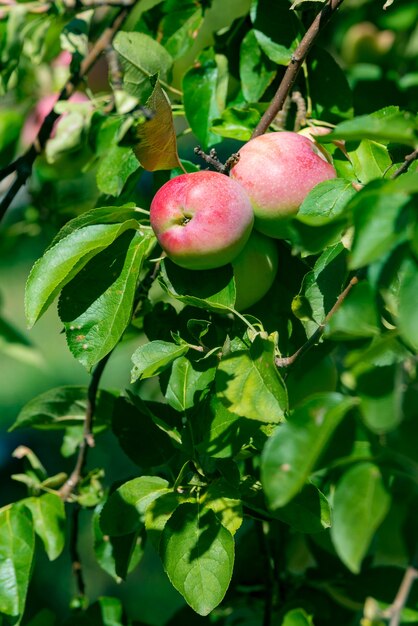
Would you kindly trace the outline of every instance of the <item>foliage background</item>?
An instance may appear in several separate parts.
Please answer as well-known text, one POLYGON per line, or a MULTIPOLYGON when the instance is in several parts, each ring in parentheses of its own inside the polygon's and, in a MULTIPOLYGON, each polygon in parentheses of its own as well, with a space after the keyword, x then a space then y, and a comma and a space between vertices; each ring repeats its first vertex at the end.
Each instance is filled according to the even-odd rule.
MULTIPOLYGON (((22 444, 34 449, 51 474, 72 469, 73 461, 60 456, 61 435, 53 431, 7 431, 24 405, 37 394, 56 386, 71 384, 88 384, 89 377, 85 370, 69 353, 54 306, 28 334, 23 310, 24 286, 31 267, 61 227, 69 220, 98 203, 95 168, 79 178, 85 155, 75 152, 65 161, 66 145, 58 146, 55 165, 58 179, 45 164, 37 164, 29 188, 21 191, 4 221, 0 237, 0 266, 3 325, 0 329, 1 472, 0 506, 26 496, 26 488, 11 479, 11 475, 22 471, 22 460, 11 458, 12 450, 22 444), (64 152, 64 161, 59 161, 61 148, 64 152)), ((352 105, 346 98, 346 91, 333 74, 321 69, 315 82, 322 108, 319 117, 333 123, 339 123, 351 109, 358 116, 393 104, 415 114, 418 108, 418 9, 414 1, 394 2, 385 12, 379 2, 346 1, 317 41, 340 63, 352 91, 352 105), (369 21, 380 31, 387 31, 388 48, 374 49, 371 43, 348 41, 350 29, 369 21)), ((59 70, 51 70, 51 62, 60 50, 59 32, 70 19, 62 6, 49 20, 47 36, 44 43, 45 19, 29 28, 17 84, 3 82, 4 93, 0 112, 1 166, 9 163, 11 151, 21 152, 18 136, 24 121, 41 94, 59 79, 59 70)), ((168 582, 153 548, 149 546, 140 567, 119 587, 97 567, 92 551, 90 531, 90 510, 82 513, 80 536, 84 570, 91 602, 104 595, 121 597, 130 618, 153 624, 166 624, 184 603, 168 582)), ((214 0, 207 12, 194 46, 179 52, 171 83, 174 89, 180 89, 182 74, 206 46, 215 42, 215 51, 224 53, 230 62, 230 91, 238 91, 240 43, 249 29, 249 2, 237 0, 224 3, 214 0)), ((23 624, 29 623, 40 609, 49 608, 63 620, 68 614, 68 604, 76 592, 68 552, 52 563, 39 551, 29 592, 28 607, 23 624)), ((383 543, 382 572, 377 571, 367 594, 375 597, 383 590, 384 599, 390 604, 398 587, 405 561, 405 543, 412 540, 415 530, 400 536, 393 531, 406 522, 413 526, 414 516, 402 516, 410 499, 400 494, 400 515, 393 511, 380 536, 383 543)), ((117 155, 113 163, 110 158, 101 171, 101 193, 109 183, 118 189, 111 199, 119 204, 129 200, 147 209, 155 191, 167 177, 163 172, 132 174, 124 191, 110 175, 122 165, 117 155)), ((100 444, 89 454, 89 467, 111 466, 104 479, 104 486, 135 476, 138 470, 120 450, 112 434, 104 433, 100 444)), ((214 140, 221 160, 225 160, 250 134, 222 138, 202 129, 198 138, 187 133, 178 139, 179 158, 201 164, 192 150, 198 142, 206 149, 214 140)), ((131 366, 130 357, 138 342, 136 335, 117 348, 103 376, 101 387, 121 389, 128 386, 131 366)), ((124 27, 155 36, 161 23, 160 3, 148 2, 150 8, 140 20, 133 10, 124 27)), ((269 103, 281 73, 264 90, 259 77, 276 74, 277 66, 262 54, 263 72, 256 70, 257 80, 247 82, 254 91, 247 98, 269 103)), ((20 42, 17 34, 25 19, 17 14, 15 27, 7 12, 1 19, 2 60, 7 59, 7 45, 17 45, 16 51, 8 57, 16 58, 20 42)), ((196 2, 165 3, 164 8, 171 21, 168 29, 193 12, 196 2)), ((309 24, 320 3, 307 2, 300 14, 305 25, 309 24)), ((236 624, 261 623, 259 614, 254 617, 236 610, 236 624)), ((144 396, 151 398, 157 393, 154 382, 136 383, 144 396)), ((342 575, 334 559, 326 550, 322 554, 324 570, 328 567, 342 575)), ((336 617, 327 615, 328 596, 316 624, 329 624, 336 617)), ((265 1, 259 14, 272 23, 273 2, 265 1)), ((393 148, 394 162, 399 164, 410 148, 398 145, 393 148)), ((86 44, 86 34, 78 31, 73 25, 78 53, 86 44)), ((415 411, 417 391, 414 383, 409 390, 411 412, 415 411)), ((358 610, 355 617, 344 615, 342 623, 360 623, 358 610)), ((95 90, 94 79, 103 80, 103 75, 90 78, 86 89, 95 90)), ((362 339, 356 336, 350 347, 362 349, 362 339)), ((187 623, 209 620, 187 614, 187 623)), ((186 126, 180 115, 176 120, 178 133, 186 126)), ((377 168, 384 169, 385 156, 377 156, 377 168)), ((100 27, 100 18, 90 26, 93 36, 100 27)), ((411 594, 408 606, 416 607, 417 597, 411 594)), ((126 179, 132 165, 124 160, 126 179)), ((365 182, 373 176, 365 165, 365 182)), ((309 603, 309 595, 316 592, 305 590, 305 601, 309 603)), ((211 52, 202 61, 212 64, 211 52)), ((345 320, 335 333, 344 333, 345 320)), ((408 623, 418 623, 415 612, 408 623)), ((172 39, 172 51, 181 44, 172 39)), ((250 549, 250 562, 241 566, 252 568, 250 549)), ((296 113, 292 108, 289 124, 296 113)), ((7 63, 2 73, 7 74, 7 63)))

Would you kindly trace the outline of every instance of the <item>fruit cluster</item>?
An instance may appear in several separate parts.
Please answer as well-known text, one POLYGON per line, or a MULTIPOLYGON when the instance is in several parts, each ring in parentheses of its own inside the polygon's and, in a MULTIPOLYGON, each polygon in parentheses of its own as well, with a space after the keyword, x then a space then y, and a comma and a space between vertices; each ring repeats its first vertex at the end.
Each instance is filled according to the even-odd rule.
POLYGON ((182 267, 190 269, 212 269, 230 263, 233 267, 237 293, 236 308, 242 310, 257 302, 271 288, 278 266, 276 239, 285 237, 287 224, 298 210, 308 192, 320 182, 337 176, 325 153, 306 137, 294 132, 274 132, 254 138, 241 148, 239 161, 231 170, 230 177, 212 171, 203 171, 180 175, 163 185, 152 201, 150 212, 151 225, 162 248, 171 260, 182 267))

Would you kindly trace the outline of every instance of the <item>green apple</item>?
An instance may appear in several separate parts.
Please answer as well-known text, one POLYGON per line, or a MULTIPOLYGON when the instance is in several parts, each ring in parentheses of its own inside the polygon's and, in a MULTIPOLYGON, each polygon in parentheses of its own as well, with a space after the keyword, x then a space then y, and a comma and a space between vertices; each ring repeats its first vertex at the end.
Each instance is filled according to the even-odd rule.
POLYGON ((225 175, 210 171, 200 171, 181 175, 169 181, 159 189, 152 201, 150 209, 150 222, 159 243, 169 258, 180 266, 189 269, 212 269, 232 262, 244 247, 250 235, 253 226, 254 216, 250 201, 244 189, 235 181, 225 175))
POLYGON ((238 311, 243 310, 248 308, 260 300, 268 291, 272 285, 278 268, 278 253, 276 241, 254 230, 242 251, 232 262, 236 287, 236 300, 235 307, 238 311))
POLYGON ((281 238, 286 235, 288 222, 296 213, 309 191, 320 182, 336 177, 336 172, 333 166, 322 150, 306 137, 294 132, 281 131, 269 133, 252 139, 239 150, 240 159, 231 171, 231 177, 242 185, 251 200, 255 215, 255 229, 271 237, 281 238))

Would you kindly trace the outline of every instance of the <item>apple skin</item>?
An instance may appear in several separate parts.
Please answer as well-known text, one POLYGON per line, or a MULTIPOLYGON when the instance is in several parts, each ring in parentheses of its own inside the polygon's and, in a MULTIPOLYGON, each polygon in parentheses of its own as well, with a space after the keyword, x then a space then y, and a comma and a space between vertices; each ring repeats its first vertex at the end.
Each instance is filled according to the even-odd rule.
POLYGON ((170 259, 180 266, 189 269, 211 269, 230 263, 241 251, 249 238, 254 222, 254 215, 250 201, 245 191, 237 182, 222 174, 209 171, 202 171, 181 175, 169 181, 159 189, 152 201, 150 209, 150 223, 162 248, 170 259))
POLYGON ((281 238, 286 236, 286 228, 289 221, 297 212, 308 192, 320 182, 337 177, 333 166, 327 159, 322 151, 317 148, 313 142, 298 133, 287 131, 279 131, 266 134, 252 139, 240 149, 240 159, 231 171, 231 177, 242 185, 250 198, 255 214, 255 229, 271 237, 281 238))
POLYGON ((268 291, 272 285, 278 269, 278 253, 277 244, 275 240, 253 230, 248 241, 241 252, 232 262, 236 287, 236 298, 235 309, 240 311, 248 308, 260 300, 268 291))

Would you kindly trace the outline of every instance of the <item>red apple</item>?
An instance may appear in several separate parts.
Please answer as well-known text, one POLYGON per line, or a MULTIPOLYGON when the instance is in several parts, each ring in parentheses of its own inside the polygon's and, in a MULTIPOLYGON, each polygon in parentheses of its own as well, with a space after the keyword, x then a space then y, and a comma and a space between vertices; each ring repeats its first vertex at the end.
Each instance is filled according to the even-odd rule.
POLYGON ((305 197, 312 188, 322 181, 336 177, 336 171, 324 154, 312 141, 295 132, 282 131, 269 133, 252 139, 240 149, 240 159, 231 171, 231 177, 243 186, 250 198, 255 214, 255 228, 266 235, 279 238, 286 234, 286 226, 290 218, 296 214, 305 197))
POLYGON ((254 217, 250 201, 245 191, 239 184, 223 174, 209 171, 201 171, 178 176, 161 187, 153 199, 150 210, 151 225, 161 246, 171 260, 184 268, 193 269, 212 269, 229 263, 240 253, 248 239, 253 225, 254 217))
POLYGON ((275 240, 253 230, 248 241, 241 252, 232 262, 236 287, 236 300, 235 307, 238 311, 243 310, 251 306, 260 300, 268 291, 272 285, 278 268, 278 257, 277 244, 275 240))

